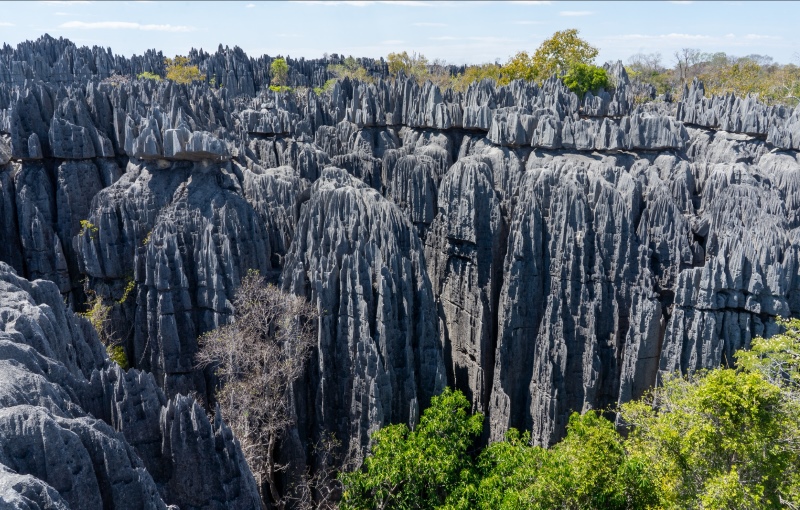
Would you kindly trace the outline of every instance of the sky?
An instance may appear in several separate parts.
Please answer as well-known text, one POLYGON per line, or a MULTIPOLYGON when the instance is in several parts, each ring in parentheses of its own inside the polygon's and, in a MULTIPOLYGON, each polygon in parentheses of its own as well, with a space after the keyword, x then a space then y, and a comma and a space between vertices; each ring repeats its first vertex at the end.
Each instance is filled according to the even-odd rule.
POLYGON ((327 53, 377 58, 398 51, 419 52, 431 60, 438 58, 454 64, 503 62, 520 50, 532 51, 555 31, 577 27, 582 37, 599 49, 598 63, 620 60, 626 62, 632 54, 660 52, 664 65, 672 66, 676 49, 695 48, 708 53, 721 51, 738 56, 753 54, 769 55, 780 63, 800 63, 800 2, 712 2, 672 1, 650 2, 566 2, 546 1, 468 2, 415 0, 411 1, 366 1, 112 2, 69 1, 3 2, 0 6, 0 43, 15 44, 47 33, 55 37, 66 37, 79 45, 111 47, 115 53, 130 56, 155 47, 166 55, 186 54, 192 47, 214 52, 219 44, 240 47, 251 56, 261 55, 318 58, 327 53))

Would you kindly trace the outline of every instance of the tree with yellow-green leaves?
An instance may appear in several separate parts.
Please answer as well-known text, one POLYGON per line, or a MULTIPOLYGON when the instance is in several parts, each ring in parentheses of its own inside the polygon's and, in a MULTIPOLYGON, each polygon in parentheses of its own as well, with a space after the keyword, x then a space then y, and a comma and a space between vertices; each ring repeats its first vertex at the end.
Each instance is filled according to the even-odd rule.
POLYGON ((174 59, 168 58, 165 59, 166 69, 166 78, 180 84, 189 84, 195 81, 202 81, 205 77, 199 70, 198 66, 194 65, 190 65, 190 60, 186 57, 177 55, 174 59))
POLYGON ((405 51, 401 53, 390 53, 387 57, 388 68, 391 75, 395 77, 402 71, 406 77, 419 78, 423 78, 427 77, 428 71, 428 59, 423 55, 415 52, 410 55, 405 51))
POLYGON ((535 81, 543 81, 554 74, 560 76, 566 73, 576 64, 592 65, 598 53, 598 49, 579 37, 578 29, 568 29, 561 31, 557 31, 540 45, 532 55, 524 51, 518 53, 508 61, 503 70, 507 80, 520 79, 535 81))
POLYGON ((270 64, 270 73, 272 80, 272 84, 281 87, 286 86, 288 81, 289 67, 285 59, 283 58, 277 58, 270 64))

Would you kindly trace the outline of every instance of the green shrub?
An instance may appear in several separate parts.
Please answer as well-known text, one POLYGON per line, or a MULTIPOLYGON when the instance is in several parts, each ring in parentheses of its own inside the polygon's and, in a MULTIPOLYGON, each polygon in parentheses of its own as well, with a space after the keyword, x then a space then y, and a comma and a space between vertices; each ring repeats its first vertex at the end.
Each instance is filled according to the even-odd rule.
POLYGON ((129 363, 124 348, 120 344, 109 345, 105 348, 110 359, 119 365, 123 370, 127 370, 129 367, 129 363))
POLYGON ((79 235, 88 235, 92 240, 98 234, 99 230, 97 226, 87 220, 80 220, 81 231, 79 235))
POLYGON ((609 87, 609 79, 607 73, 603 68, 588 64, 578 63, 571 67, 563 79, 564 84, 581 98, 589 91, 596 93, 600 89, 609 87))
POLYGON ((270 73, 273 83, 278 86, 283 86, 287 85, 288 79, 289 67, 285 59, 281 58, 277 58, 270 64, 270 73))
POLYGON ((510 430, 505 439, 478 451, 474 442, 481 430, 482 416, 468 416, 469 403, 461 393, 448 390, 432 400, 415 431, 404 425, 388 425, 374 434, 372 447, 360 470, 339 475, 344 487, 342 509, 392 508, 397 509, 575 509, 618 510, 673 509, 757 509, 800 508, 800 379, 800 320, 781 322, 786 332, 768 339, 753 339, 751 350, 736 353, 738 368, 720 368, 683 376, 669 376, 641 399, 621 405, 617 416, 629 431, 627 438, 618 433, 614 424, 595 411, 571 415, 564 440, 547 449, 530 445, 530 434, 510 430))
POLYGON ((291 92, 294 90, 290 87, 286 86, 272 85, 270 85, 269 88, 270 91, 282 93, 287 92, 291 92))
POLYGON ((173 59, 165 58, 166 70, 166 78, 180 84, 189 84, 195 81, 202 81, 205 77, 199 70, 198 66, 189 64, 189 58, 182 56, 177 56, 173 59))
POLYGON ((157 82, 163 81, 162 80, 161 76, 154 73, 148 72, 144 72, 139 74, 138 73, 137 78, 140 80, 153 80, 157 82))
POLYGON ((118 302, 120 304, 124 304, 130 296, 134 290, 136 286, 135 280, 131 276, 127 280, 126 286, 124 290, 123 295, 118 302))

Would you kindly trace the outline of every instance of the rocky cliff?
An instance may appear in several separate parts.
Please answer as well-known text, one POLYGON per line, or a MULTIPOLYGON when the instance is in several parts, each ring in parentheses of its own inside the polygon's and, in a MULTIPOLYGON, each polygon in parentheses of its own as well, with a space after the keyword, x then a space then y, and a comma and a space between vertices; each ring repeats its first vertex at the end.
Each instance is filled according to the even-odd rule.
MULTIPOLYGON (((265 92, 270 57, 250 58, 237 48, 189 55, 215 82, 189 85, 135 80, 137 71, 161 72, 161 54, 152 52, 129 59, 46 37, 0 51, 0 254, 6 276, 28 306, 16 315, 2 315, 6 332, 37 314, 34 288, 47 288, 48 305, 78 325, 39 334, 32 325, 16 330, 29 355, 66 366, 73 379, 35 379, 32 367, 7 380, 22 380, 3 406, 9 423, 35 422, 35 440, 68 428, 81 438, 90 414, 102 439, 83 440, 89 464, 98 444, 118 444, 142 500, 191 508, 250 497, 250 480, 224 424, 210 423, 185 394, 213 397, 213 375, 196 369, 197 336, 231 319, 231 299, 242 275, 252 268, 312 302, 320 314, 318 341, 308 372, 295 393, 297 426, 285 454, 300 463, 311 462, 313 441, 333 432, 348 450, 365 451, 372 431, 390 422, 414 423, 431 396, 448 384, 463 390, 487 419, 487 437, 500 438, 508 427, 525 428, 540 445, 560 439, 571 411, 605 408, 641 395, 665 373, 732 364, 732 352, 775 330, 775 317, 800 315, 800 110, 765 106, 753 98, 705 97, 701 82, 691 83, 679 101, 636 104, 643 87, 630 82, 621 65, 608 66, 616 87, 579 98, 554 77, 540 86, 518 80, 502 87, 482 80, 461 93, 403 79, 391 80, 381 65, 372 66, 373 83, 342 80, 326 94, 265 92), (110 309, 111 333, 136 369, 125 373, 109 366, 86 324, 62 308, 84 311, 89 293, 110 309), (217 455, 189 474, 174 466, 206 453, 217 455), (49 344, 76 330, 63 341, 87 354, 60 354, 49 344), (220 479, 205 492, 189 489, 207 476, 220 479), (147 406, 135 421, 119 410, 147 406), (188 443, 187 431, 205 439, 188 443)), ((2 456, 4 487, 21 487, 18 498, 50 498, 69 506, 69 483, 49 479, 42 466, 61 457, 43 452, 43 465, 15 464, 19 451, 2 456)), ((295 85, 319 85, 329 78, 327 61, 288 61, 295 85)), ((114 493, 101 488, 97 494, 104 503, 114 493)))

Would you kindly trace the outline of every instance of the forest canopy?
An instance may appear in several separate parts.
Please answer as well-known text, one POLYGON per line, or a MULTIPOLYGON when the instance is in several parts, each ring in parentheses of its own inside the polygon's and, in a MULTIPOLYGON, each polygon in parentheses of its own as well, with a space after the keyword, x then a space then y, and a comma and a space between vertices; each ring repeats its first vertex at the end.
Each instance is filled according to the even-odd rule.
POLYGON ((548 449, 530 444, 530 433, 510 430, 505 440, 480 447, 483 416, 469 413, 470 403, 460 392, 448 390, 434 399, 414 430, 403 424, 385 426, 374 435, 374 445, 360 469, 340 475, 345 488, 341 508, 355 510, 380 508, 405 509, 632 509, 743 509, 798 508, 800 497, 800 319, 782 322, 786 331, 769 339, 754 339, 750 350, 736 353, 737 367, 703 371, 685 376, 669 376, 641 399, 624 404, 614 413, 589 412, 571 415, 565 438, 548 449))

